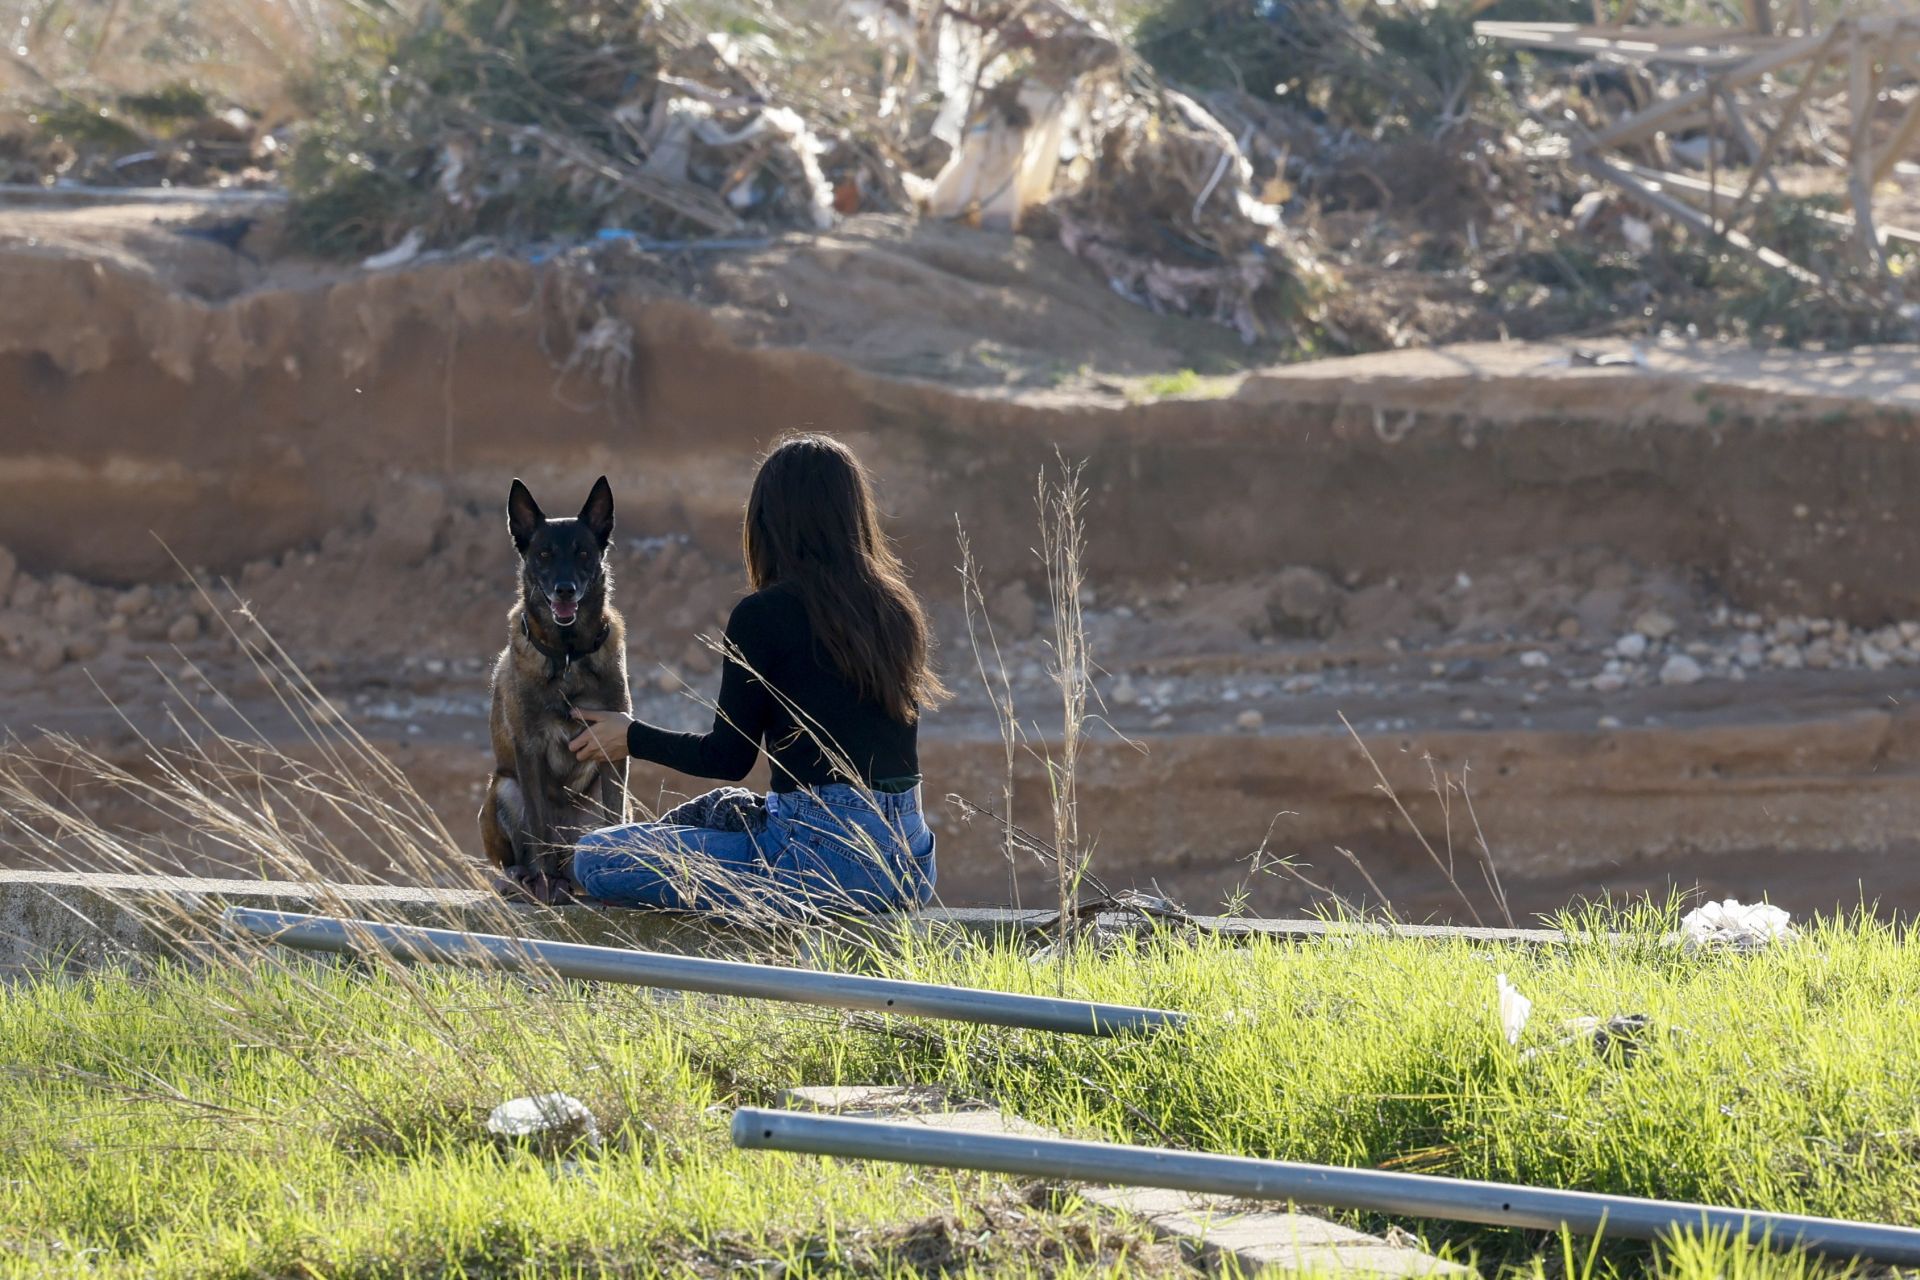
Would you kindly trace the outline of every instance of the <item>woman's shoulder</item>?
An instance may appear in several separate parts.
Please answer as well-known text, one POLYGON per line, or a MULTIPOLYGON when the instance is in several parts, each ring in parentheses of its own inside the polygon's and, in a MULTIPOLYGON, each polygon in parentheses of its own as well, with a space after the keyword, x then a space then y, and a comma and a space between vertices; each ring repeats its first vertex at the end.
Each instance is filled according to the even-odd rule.
POLYGON ((735 606, 730 617, 729 630, 744 627, 752 628, 775 627, 785 631, 797 622, 804 623, 806 616, 805 605, 796 589, 781 583, 774 583, 743 597, 735 606))

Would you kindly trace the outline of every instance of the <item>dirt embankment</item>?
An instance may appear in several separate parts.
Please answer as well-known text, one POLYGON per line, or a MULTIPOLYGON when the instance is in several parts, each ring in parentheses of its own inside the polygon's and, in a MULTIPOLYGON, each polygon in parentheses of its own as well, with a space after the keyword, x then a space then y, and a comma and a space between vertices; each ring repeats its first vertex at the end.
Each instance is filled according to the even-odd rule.
MULTIPOLYGON (((1112 722, 1147 750, 1109 741, 1092 756, 1085 799, 1110 881, 1159 882, 1205 904, 1232 890, 1264 836, 1350 886, 1330 846, 1358 848, 1405 907, 1445 907, 1337 720, 1346 712, 1409 795, 1423 787, 1422 751, 1471 766, 1477 812, 1527 906, 1550 906, 1574 890, 1686 881, 1822 904, 1865 891, 1920 905, 1920 883, 1897 869, 1915 818, 1911 706, 1920 641, 1888 625, 1920 616, 1919 535, 1899 503, 1920 476, 1909 353, 1794 358, 1655 348, 1638 365, 1582 365, 1564 349, 1501 345, 1247 373, 1205 398, 1152 399, 1143 375, 1224 359, 1215 342, 1118 302, 1057 255, 955 230, 879 226, 717 262, 471 259, 376 275, 257 267, 217 246, 140 224, 100 234, 51 223, 16 236, 0 268, 0 536, 25 573, 1 588, 8 729, 45 725, 113 739, 92 681, 139 715, 159 715, 149 660, 227 662, 215 620, 180 589, 170 554, 220 573, 353 715, 390 745, 458 832, 479 782, 483 655, 495 644, 510 577, 497 507, 513 474, 558 508, 604 471, 620 497, 618 575, 649 715, 697 721, 677 685, 711 676, 695 633, 712 630, 738 588, 737 516, 757 452, 781 429, 816 426, 842 433, 875 465, 898 537, 932 600, 961 698, 927 726, 933 790, 993 800, 1000 752, 958 615, 953 524, 964 522, 986 574, 1025 709, 1045 717, 1044 626, 1032 547, 1034 476, 1057 452, 1089 463, 1094 635, 1112 722)), ((1005 897, 994 833, 945 816, 944 883, 957 901, 1005 897)), ((1299 901, 1300 888, 1260 879, 1257 906, 1299 901)))

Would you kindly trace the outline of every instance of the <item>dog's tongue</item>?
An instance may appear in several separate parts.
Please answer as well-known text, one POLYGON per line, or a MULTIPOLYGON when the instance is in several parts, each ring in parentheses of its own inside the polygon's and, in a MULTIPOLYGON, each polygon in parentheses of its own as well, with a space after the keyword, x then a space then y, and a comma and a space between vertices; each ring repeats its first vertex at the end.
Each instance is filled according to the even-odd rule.
POLYGON ((561 625, 567 625, 573 622, 577 613, 577 602, 571 601, 556 601, 551 604, 554 620, 561 625))

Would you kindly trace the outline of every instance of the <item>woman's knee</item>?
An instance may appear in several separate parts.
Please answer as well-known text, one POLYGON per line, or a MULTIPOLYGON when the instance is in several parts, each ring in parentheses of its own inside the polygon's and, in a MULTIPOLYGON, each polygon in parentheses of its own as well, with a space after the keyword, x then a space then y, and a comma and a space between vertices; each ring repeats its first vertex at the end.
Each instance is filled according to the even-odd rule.
POLYGON ((572 861, 572 878, 591 894, 595 890, 597 881, 613 870, 632 871, 637 863, 629 828, 611 827, 587 832, 578 837, 574 845, 572 861))

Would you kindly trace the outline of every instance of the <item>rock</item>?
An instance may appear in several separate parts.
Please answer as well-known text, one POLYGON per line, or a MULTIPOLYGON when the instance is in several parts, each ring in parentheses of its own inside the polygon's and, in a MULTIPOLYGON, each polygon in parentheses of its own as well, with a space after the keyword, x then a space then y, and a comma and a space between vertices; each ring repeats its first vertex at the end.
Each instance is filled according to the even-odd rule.
POLYGON ((13 552, 4 546, 0 546, 0 606, 5 606, 18 575, 18 562, 13 552))
POLYGON ((1462 683, 1480 680, 1486 673, 1486 664, 1478 659, 1470 658, 1462 658, 1447 664, 1444 670, 1444 678, 1449 682, 1462 683))
POLYGON ((1150 722, 1149 727, 1155 729, 1164 729, 1174 724, 1174 717, 1168 713, 1162 713, 1155 716, 1150 722))
POLYGON ((154 597, 152 588, 145 584, 141 584, 118 594, 113 603, 113 611, 116 616, 125 617, 132 617, 142 612, 152 604, 154 597))
POLYGON ((66 650, 63 642, 43 632, 32 636, 23 648, 23 657, 32 671, 39 676, 51 675, 62 667, 66 660, 66 650))
POLYGON ((1643 633, 1636 631, 1622 636, 1615 642, 1614 652, 1623 659, 1638 660, 1646 655, 1648 647, 1648 639, 1643 633))
POLYGON ((1569 616, 1560 620, 1555 629, 1557 637, 1570 641, 1578 638, 1582 633, 1582 624, 1577 617, 1569 616))
POLYGON ((1302 694, 1318 689, 1320 682, 1320 676, 1308 673, 1292 675, 1283 681, 1281 687, 1282 691, 1289 694, 1302 694))
POLYGON ((70 637, 65 644, 65 660, 76 662, 87 662, 99 656, 103 648, 103 643, 100 637, 91 631, 84 631, 70 637))
POLYGON ((1616 730, 1622 727, 1622 723, 1618 718, 1611 715, 1604 715, 1597 720, 1596 727, 1602 730, 1616 730))
POLYGON ((1759 635, 1750 632, 1743 635, 1738 642, 1734 659, 1741 668, 1756 669, 1764 663, 1766 657, 1764 642, 1759 635))
POLYGON ((1594 692, 1609 693, 1616 692, 1624 688, 1627 682, 1626 677, 1618 672, 1603 672, 1591 679, 1590 686, 1594 692))
POLYGON ((1252 708, 1239 713, 1234 722, 1238 729, 1249 732, 1258 732, 1264 725, 1264 718, 1261 712, 1252 708))
POLYGON ((1521 654, 1519 660, 1522 667, 1533 669, 1545 669, 1551 665, 1551 660, 1548 654, 1540 650, 1530 650, 1521 654))
POLYGON ((437 485, 415 480, 390 495, 378 505, 375 516, 374 537, 379 559, 404 568, 414 567, 422 563, 432 551, 449 514, 446 492, 437 485))
POLYGON ((1267 610, 1272 627, 1278 633, 1296 635, 1324 635, 1334 626, 1343 592, 1325 572, 1306 566, 1288 566, 1280 571, 1267 603, 1267 610))
POLYGON ((202 631, 202 624, 199 616, 192 612, 183 614, 170 625, 166 633, 166 638, 171 644, 180 645, 191 643, 200 638, 202 631))
POLYGON ((1805 619, 1795 618, 1783 618, 1776 620, 1771 635, 1777 645, 1798 645, 1805 642, 1810 631, 1805 619))
POLYGON ((995 628, 1015 639, 1025 639, 1034 634, 1038 619, 1038 609, 1024 582, 1015 579, 996 591, 988 605, 989 615, 995 628))
POLYGON ((1634 621, 1633 630, 1650 640, 1662 640, 1673 634, 1677 627, 1675 620, 1669 615, 1659 610, 1648 610, 1641 613, 1634 621))
POLYGON ((1776 644, 1766 655, 1767 664, 1777 668, 1790 670, 1801 668, 1804 664, 1804 658, 1799 646, 1791 644, 1776 644))
POLYGON ((1860 647, 1860 662, 1872 671, 1882 671, 1892 663, 1892 659, 1887 653, 1872 642, 1867 642, 1860 647))
POLYGON ((1697 659, 1685 654, 1675 654, 1668 658, 1660 670, 1659 677, 1662 684, 1671 685, 1690 685, 1702 679, 1705 674, 1697 659))
POLYGON ((1377 584, 1359 589, 1344 599, 1341 610, 1342 620, 1348 631, 1362 635, 1397 635, 1411 630, 1416 622, 1416 606, 1407 593, 1394 586, 1377 584))
POLYGON ((1823 637, 1808 644, 1804 651, 1804 662, 1807 667, 1813 669, 1827 669, 1834 665, 1834 654, 1832 644, 1823 637))
POLYGON ((17 610, 32 610, 38 608, 46 599, 46 588, 40 580, 29 575, 21 574, 16 579, 9 597, 10 606, 17 610))
POLYGON ((71 632, 90 629, 99 622, 99 612, 93 591, 86 584, 64 575, 54 583, 49 617, 55 624, 71 632))
POLYGON ((1117 706, 1131 706, 1139 702, 1139 692, 1129 676, 1123 674, 1116 682, 1108 693, 1108 701, 1117 706))
POLYGON ((31 638, 41 630, 41 624, 32 614, 18 610, 0 610, 0 649, 9 652, 22 652, 31 638))

